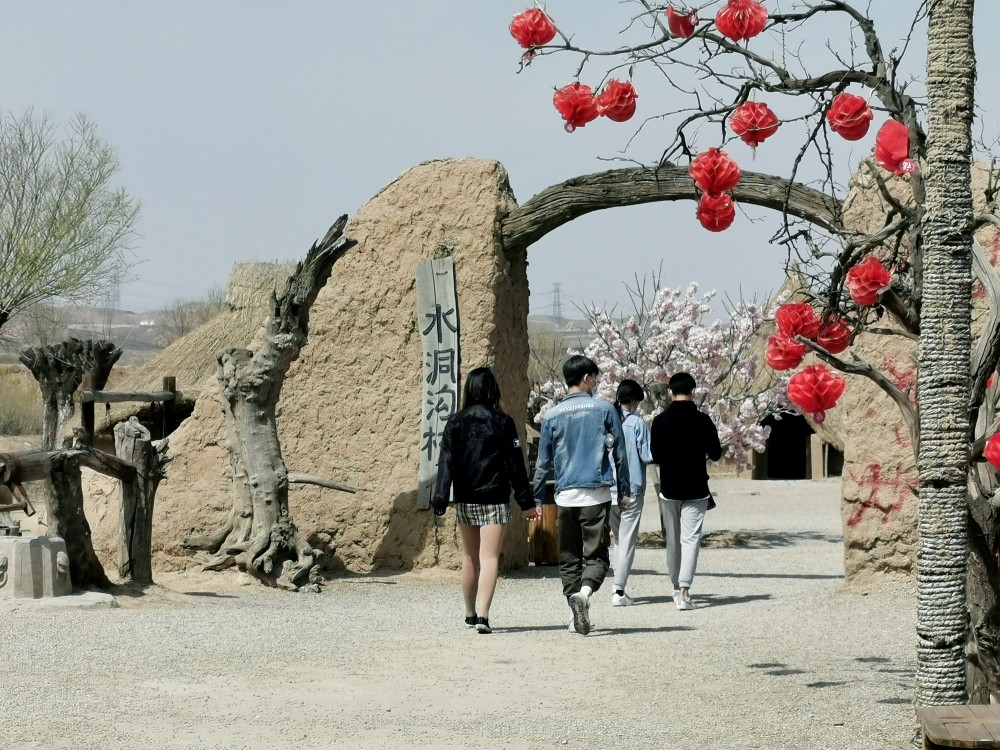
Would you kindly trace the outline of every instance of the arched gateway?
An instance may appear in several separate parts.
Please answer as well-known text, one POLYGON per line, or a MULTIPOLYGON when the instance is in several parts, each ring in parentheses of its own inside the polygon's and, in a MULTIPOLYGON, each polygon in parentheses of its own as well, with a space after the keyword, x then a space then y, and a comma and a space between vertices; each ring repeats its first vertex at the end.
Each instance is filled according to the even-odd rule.
MULTIPOLYGON (((695 198, 691 181, 683 168, 625 169, 581 177, 547 189, 518 208, 502 166, 493 160, 449 159, 420 164, 389 184, 351 219, 345 234, 358 242, 338 263, 312 308, 309 340, 284 383, 278 410, 279 431, 286 463, 292 470, 331 478, 366 490, 353 496, 300 485, 290 490, 290 507, 301 534, 325 554, 324 567, 362 572, 460 564, 460 547, 451 513, 442 520, 416 508, 422 397, 422 350, 416 310, 415 269, 421 261, 450 255, 454 259, 461 326, 462 371, 487 363, 495 369, 509 410, 518 414, 527 400, 528 314, 527 247, 546 233, 588 211, 647 202, 695 198)), ((231 507, 230 463, 224 444, 224 422, 216 379, 210 376, 204 383, 177 384, 201 389, 193 414, 171 436, 172 463, 157 495, 154 525, 154 564, 159 570, 186 567, 195 561, 179 544, 186 534, 220 527, 231 507)), ((745 172, 735 199, 836 225, 841 219, 841 204, 821 193, 797 186, 787 195, 784 180, 745 172)), ((98 492, 89 511, 97 551, 107 564, 115 560, 118 526, 114 492, 98 492)), ((506 566, 526 564, 528 555, 525 524, 519 517, 506 541, 503 562, 506 566)))

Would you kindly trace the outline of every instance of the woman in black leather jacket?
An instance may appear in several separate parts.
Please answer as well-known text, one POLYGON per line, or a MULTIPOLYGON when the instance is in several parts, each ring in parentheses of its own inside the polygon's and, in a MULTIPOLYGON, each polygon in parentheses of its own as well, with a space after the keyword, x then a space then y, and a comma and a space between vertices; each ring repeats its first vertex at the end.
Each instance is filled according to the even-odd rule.
POLYGON ((465 625, 482 633, 490 633, 489 612, 497 581, 499 555, 506 524, 512 520, 510 505, 511 490, 525 517, 531 520, 538 517, 527 476, 520 442, 513 419, 500 409, 500 390, 492 371, 486 367, 472 370, 466 380, 463 396, 463 408, 449 419, 443 432, 435 492, 432 504, 436 516, 444 516, 453 493, 463 546, 462 586, 465 605, 465 625))

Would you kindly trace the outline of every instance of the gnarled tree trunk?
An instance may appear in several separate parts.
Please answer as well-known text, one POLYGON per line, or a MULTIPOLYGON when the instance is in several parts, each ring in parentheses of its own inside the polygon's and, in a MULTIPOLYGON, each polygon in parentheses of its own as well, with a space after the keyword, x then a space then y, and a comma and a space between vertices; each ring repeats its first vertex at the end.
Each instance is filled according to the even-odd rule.
POLYGON ((132 479, 121 481, 122 502, 120 511, 119 562, 119 578, 144 584, 152 583, 151 544, 153 513, 155 494, 167 463, 168 439, 153 442, 149 431, 133 416, 128 421, 117 424, 114 429, 116 456, 135 467, 136 473, 132 479))
POLYGON ((204 567, 211 570, 237 565, 268 583, 295 590, 307 581, 318 584, 318 552, 299 537, 288 506, 289 477, 280 449, 275 412, 285 374, 307 340, 309 309, 330 275, 334 263, 355 243, 342 237, 347 217, 342 215, 320 243, 315 243, 288 281, 282 298, 274 300, 272 315, 265 325, 265 342, 256 353, 243 349, 227 349, 220 357, 219 377, 227 428, 227 444, 233 469, 234 489, 233 507, 224 527, 216 533, 189 537, 181 543, 187 548, 211 551, 212 556, 204 567))

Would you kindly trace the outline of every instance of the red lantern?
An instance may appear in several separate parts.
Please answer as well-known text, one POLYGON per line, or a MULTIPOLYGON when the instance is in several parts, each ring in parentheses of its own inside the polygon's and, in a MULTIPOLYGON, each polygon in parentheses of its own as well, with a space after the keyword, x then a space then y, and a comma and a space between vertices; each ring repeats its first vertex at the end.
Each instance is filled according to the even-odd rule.
POLYGON ((693 34, 698 22, 698 15, 697 10, 691 10, 685 13, 677 10, 676 11, 672 5, 667 7, 666 12, 668 29, 672 35, 688 39, 693 34))
POLYGON ((766 25, 768 18, 768 14, 764 4, 755 0, 730 0, 717 14, 715 20, 716 26, 721 33, 734 41, 747 40, 761 33, 766 25))
POLYGON ((733 222, 735 218, 735 205, 732 199, 728 194, 716 195, 705 193, 700 198, 697 211, 697 217, 703 227, 714 232, 719 232, 728 228, 733 222))
POLYGON ((557 90, 553 97, 553 104, 566 122, 565 126, 566 132, 572 132, 579 127, 583 127, 598 117, 598 110, 592 90, 589 86, 580 83, 574 82, 557 90))
POLYGON ((616 122, 625 122, 635 114, 637 94, 631 82, 623 82, 612 79, 597 97, 596 102, 598 113, 616 122))
POLYGON ((880 129, 876 137, 875 158, 877 164, 888 171, 901 176, 913 172, 916 167, 916 162, 909 157, 909 131, 906 125, 896 120, 888 120, 880 129))
POLYGON ((754 148, 776 132, 779 125, 779 121, 775 114, 766 104, 753 102, 746 102, 732 112, 729 122, 731 130, 746 143, 754 148))
POLYGON ((554 38, 557 32, 556 27, 548 16, 541 9, 533 8, 524 11, 514 17, 510 24, 509 29, 511 34, 522 48, 529 48, 546 44, 554 38))
POLYGON ((732 189, 739 182, 741 175, 738 165, 727 153, 716 148, 710 148, 693 159, 688 171, 694 180, 697 187, 704 192, 714 195, 718 195, 732 189))
POLYGON ((869 255, 862 261, 848 271, 846 280, 853 300, 858 304, 864 306, 872 306, 878 304, 878 293, 889 285, 891 281, 891 274, 881 262, 873 256, 869 255))
POLYGON ((811 305, 803 302, 781 304, 775 313, 775 321, 779 332, 790 338, 799 335, 809 339, 815 339, 820 329, 821 323, 820 319, 811 305))
POLYGON ((803 412, 813 414, 815 421, 821 425, 825 420, 825 412, 834 407, 844 391, 846 384, 845 379, 829 370, 824 364, 807 366, 792 376, 788 383, 787 394, 790 400, 801 408, 803 412))
POLYGON ((990 465, 997 469, 1000 469, 1000 432, 993 435, 987 440, 982 453, 990 465))
POLYGON ((816 340, 818 344, 831 354, 838 354, 846 350, 850 345, 852 332, 849 326, 842 320, 838 318, 828 318, 825 324, 821 327, 816 340))
POLYGON ((801 364, 806 352, 806 345, 790 338, 780 332, 768 338, 765 354, 765 360, 772 369, 782 371, 796 368, 801 364))
POLYGON ((873 113, 866 100, 862 97, 846 93, 842 93, 835 96, 826 114, 832 130, 848 141, 857 141, 866 135, 873 117, 873 113))

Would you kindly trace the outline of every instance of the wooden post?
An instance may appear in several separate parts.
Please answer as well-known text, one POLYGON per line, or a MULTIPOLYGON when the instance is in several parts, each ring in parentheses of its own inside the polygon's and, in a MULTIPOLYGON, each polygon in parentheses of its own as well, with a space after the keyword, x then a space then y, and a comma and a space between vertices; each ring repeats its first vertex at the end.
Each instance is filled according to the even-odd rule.
POLYGON ((161 438, 165 438, 171 433, 175 409, 176 397, 176 378, 173 376, 164 376, 162 383, 162 391, 174 394, 171 398, 162 402, 162 425, 161 438))
POLYGON ((162 468, 165 463, 166 441, 161 441, 157 447, 152 444, 149 431, 133 416, 126 422, 119 423, 114 429, 116 454, 118 458, 135 466, 136 474, 133 478, 121 481, 122 498, 120 516, 119 561, 119 578, 145 584, 152 583, 151 544, 153 509, 156 489, 163 475, 162 468))
MULTIPOLYGON (((89 446, 93 446, 94 442, 95 422, 95 406, 93 401, 81 403, 81 427, 83 431, 82 441, 89 446)), ((84 390, 90 390, 94 389, 94 375, 91 373, 85 373, 82 378, 81 387, 84 390)))
POLYGON ((72 451, 63 451, 52 454, 50 479, 52 487, 48 510, 48 527, 47 536, 57 536, 65 541, 70 562, 70 577, 75 590, 94 587, 104 590, 111 586, 104 570, 93 549, 90 528, 84 513, 79 453, 72 451))

